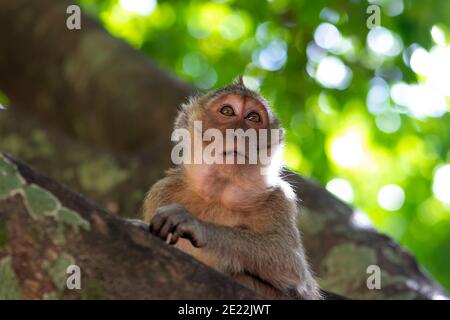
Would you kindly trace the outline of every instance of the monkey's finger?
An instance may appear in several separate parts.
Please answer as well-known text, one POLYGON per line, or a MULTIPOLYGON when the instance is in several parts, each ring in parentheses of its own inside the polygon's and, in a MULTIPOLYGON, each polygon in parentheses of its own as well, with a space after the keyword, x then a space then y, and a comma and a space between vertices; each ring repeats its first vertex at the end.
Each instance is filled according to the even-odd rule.
POLYGON ((163 226, 164 225, 166 220, 167 220, 167 217, 159 215, 155 215, 151 221, 149 229, 152 234, 157 235, 159 234, 160 230, 163 226))
POLYGON ((172 233, 171 238, 169 242, 170 245, 176 244, 176 243, 180 237, 184 237, 185 231, 183 224, 186 221, 184 220, 180 220, 182 221, 177 221, 173 226, 170 232, 172 233))
POLYGON ((194 231, 186 226, 187 225, 181 225, 173 232, 177 234, 177 236, 176 240, 178 240, 178 237, 184 238, 190 241, 191 242, 193 246, 198 248, 199 246, 198 240, 194 231))
POLYGON ((176 244, 178 240, 181 236, 181 231, 177 229, 172 233, 171 238, 169 244, 172 245, 176 244))
POLYGON ((200 246, 198 242, 198 241, 197 237, 193 234, 189 234, 187 237, 191 242, 194 247, 199 248, 200 246))
POLYGON ((164 224, 159 231, 158 235, 162 240, 166 241, 169 234, 172 231, 174 227, 174 222, 170 219, 166 219, 166 220, 164 224))

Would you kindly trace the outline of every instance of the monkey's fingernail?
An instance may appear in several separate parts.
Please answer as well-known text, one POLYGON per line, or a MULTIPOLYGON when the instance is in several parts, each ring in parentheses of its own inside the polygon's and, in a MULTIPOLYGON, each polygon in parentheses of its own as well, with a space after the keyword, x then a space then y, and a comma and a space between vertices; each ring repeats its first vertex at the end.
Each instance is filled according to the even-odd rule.
POLYGON ((177 243, 179 236, 177 232, 176 232, 172 234, 171 235, 170 244, 173 245, 177 243))

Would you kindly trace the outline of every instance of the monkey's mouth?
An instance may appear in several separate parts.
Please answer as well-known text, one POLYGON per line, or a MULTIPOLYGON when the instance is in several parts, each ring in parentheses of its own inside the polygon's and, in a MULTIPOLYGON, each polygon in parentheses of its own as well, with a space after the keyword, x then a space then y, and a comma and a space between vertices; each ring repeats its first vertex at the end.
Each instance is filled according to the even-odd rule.
POLYGON ((247 156, 246 155, 241 153, 236 150, 232 150, 228 151, 224 151, 223 154, 226 157, 242 157, 247 158, 247 156))

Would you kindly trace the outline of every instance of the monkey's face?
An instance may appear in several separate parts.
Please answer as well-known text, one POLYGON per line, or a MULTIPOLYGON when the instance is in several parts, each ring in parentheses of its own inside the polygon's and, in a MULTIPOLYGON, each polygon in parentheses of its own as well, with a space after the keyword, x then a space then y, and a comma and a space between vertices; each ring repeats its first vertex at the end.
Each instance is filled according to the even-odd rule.
MULTIPOLYGON (((226 94, 216 98, 206 105, 201 117, 203 134, 209 129, 214 129, 219 130, 223 139, 222 143, 223 149, 216 155, 222 158, 223 164, 220 169, 228 171, 250 166, 260 166, 262 162, 261 152, 265 152, 270 158, 272 149, 271 141, 272 133, 271 129, 278 130, 279 128, 272 114, 268 112, 268 107, 261 101, 254 97, 237 94, 226 94)), ((211 141, 204 141, 203 145, 205 149, 211 141)), ((276 145, 281 144, 279 140, 276 145)), ((215 135, 214 139, 218 139, 215 135)))
POLYGON ((238 129, 240 128, 244 130, 251 129, 257 130, 269 127, 269 116, 265 106, 263 106, 261 102, 252 97, 233 94, 228 94, 213 101, 209 104, 202 120, 204 121, 205 127, 218 129, 225 132, 226 129, 238 129))

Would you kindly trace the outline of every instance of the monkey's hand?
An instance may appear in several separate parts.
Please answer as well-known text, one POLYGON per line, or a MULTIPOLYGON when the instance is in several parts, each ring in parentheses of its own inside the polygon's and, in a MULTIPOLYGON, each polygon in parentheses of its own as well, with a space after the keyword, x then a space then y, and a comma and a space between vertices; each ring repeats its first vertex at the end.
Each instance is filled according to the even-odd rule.
POLYGON ((195 217, 186 209, 180 205, 176 204, 169 205, 160 207, 156 210, 155 214, 150 223, 149 231, 163 240, 166 241, 170 233, 172 235, 168 244, 176 244, 179 238, 189 239, 193 246, 199 248, 205 246, 206 242, 204 230, 203 222, 195 217))

